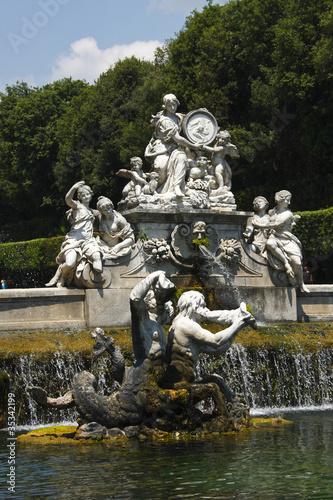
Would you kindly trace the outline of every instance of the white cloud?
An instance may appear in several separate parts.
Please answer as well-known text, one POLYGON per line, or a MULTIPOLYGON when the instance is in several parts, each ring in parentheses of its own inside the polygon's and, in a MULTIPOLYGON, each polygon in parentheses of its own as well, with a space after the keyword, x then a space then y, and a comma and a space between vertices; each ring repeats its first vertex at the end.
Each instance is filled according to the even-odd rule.
POLYGON ((200 9, 206 5, 206 0, 150 0, 149 7, 150 9, 154 9, 169 12, 190 12, 195 9, 202 10, 200 9))
POLYGON ((95 39, 91 37, 87 37, 76 41, 71 44, 69 53, 60 55, 56 60, 52 68, 52 73, 51 80, 53 81, 68 77, 75 79, 84 79, 89 82, 92 83, 104 72, 118 61, 127 57, 135 56, 140 59, 153 60, 155 51, 157 47, 163 45, 157 41, 139 41, 126 45, 115 45, 104 50, 99 48, 95 39))

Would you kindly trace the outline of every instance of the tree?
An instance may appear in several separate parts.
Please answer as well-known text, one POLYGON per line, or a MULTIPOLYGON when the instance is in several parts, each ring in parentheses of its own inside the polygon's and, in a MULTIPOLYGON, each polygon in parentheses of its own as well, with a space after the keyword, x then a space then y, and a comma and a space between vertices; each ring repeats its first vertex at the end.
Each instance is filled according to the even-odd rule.
POLYGON ((116 204, 120 199, 124 181, 115 175, 118 170, 128 166, 131 156, 142 156, 151 136, 150 119, 161 107, 162 95, 174 92, 182 104, 178 111, 185 112, 204 106, 215 115, 221 128, 227 128, 242 157, 233 163, 233 191, 239 209, 252 209, 252 199, 261 193, 273 203, 275 190, 288 189, 293 193, 293 210, 313 210, 330 206, 333 180, 333 95, 332 90, 333 8, 330 0, 232 0, 223 6, 208 1, 202 12, 194 11, 179 34, 156 52, 155 62, 140 61, 134 57, 121 61, 100 76, 94 85, 68 79, 38 88, 30 88, 24 83, 8 87, 0 97, 0 185, 2 196, 0 202, 1 230, 16 239, 46 236, 65 232, 64 215, 66 209, 63 198, 70 186, 82 179, 91 185, 96 194, 109 196, 116 204))
POLYGON ((73 97, 79 94, 86 85, 81 81, 73 81, 69 78, 40 88, 30 88, 24 82, 6 88, 6 94, 1 94, 0 112, 0 189, 2 194, 0 203, 1 225, 3 231, 9 233, 12 239, 18 239, 53 234, 60 229, 50 226, 56 217, 59 194, 54 182, 52 166, 56 162, 58 151, 58 143, 56 136, 57 120, 68 108, 73 97))
POLYGON ((100 76, 95 86, 85 90, 74 100, 70 109, 59 121, 57 135, 60 145, 59 161, 55 167, 55 172, 59 189, 65 190, 76 181, 82 178, 91 185, 96 194, 110 196, 116 204, 121 198, 121 188, 122 180, 114 176, 118 170, 129 165, 129 161, 132 156, 143 156, 145 147, 151 135, 150 120, 152 114, 160 104, 164 89, 163 76, 158 67, 151 63, 132 57, 119 62, 112 68, 100 76))

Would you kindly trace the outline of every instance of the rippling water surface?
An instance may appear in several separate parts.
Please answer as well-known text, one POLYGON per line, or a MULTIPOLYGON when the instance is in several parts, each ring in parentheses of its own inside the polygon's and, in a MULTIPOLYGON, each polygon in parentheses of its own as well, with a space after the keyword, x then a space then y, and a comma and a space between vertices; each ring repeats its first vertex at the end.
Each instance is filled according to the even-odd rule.
POLYGON ((192 498, 197 499, 250 499, 258 500, 313 499, 324 500, 333 498, 333 410, 308 411, 284 413, 282 417, 293 420, 293 424, 249 430, 243 433, 221 436, 204 441, 161 443, 140 443, 134 439, 121 444, 67 445, 38 446, 16 445, 16 493, 6 495, 7 454, 7 435, 5 431, 0 433, 1 484, 0 498, 28 499, 32 498, 79 499, 116 499, 155 500, 192 498))

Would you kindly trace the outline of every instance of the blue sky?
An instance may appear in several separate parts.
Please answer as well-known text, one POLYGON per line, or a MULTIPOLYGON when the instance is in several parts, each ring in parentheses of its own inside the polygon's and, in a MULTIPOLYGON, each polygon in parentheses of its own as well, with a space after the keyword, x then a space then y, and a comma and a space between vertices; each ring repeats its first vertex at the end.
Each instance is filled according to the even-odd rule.
MULTIPOLYGON (((166 40, 173 37, 184 25, 187 16, 195 9, 201 11, 207 0, 0 0, 0 46, 1 54, 0 77, 0 91, 4 91, 6 84, 12 85, 17 81, 24 81, 33 86, 40 86, 65 77, 84 79, 92 84, 104 70, 105 71, 118 60, 131 55, 146 59, 152 59, 154 50, 166 40)), ((216 3, 224 4, 228 0, 224 0, 216 3)))

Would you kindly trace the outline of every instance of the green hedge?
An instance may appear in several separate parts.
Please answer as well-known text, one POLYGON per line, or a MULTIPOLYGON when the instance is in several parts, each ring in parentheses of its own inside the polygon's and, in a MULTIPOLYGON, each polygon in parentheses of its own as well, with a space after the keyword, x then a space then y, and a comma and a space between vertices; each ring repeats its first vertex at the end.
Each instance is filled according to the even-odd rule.
POLYGON ((310 272, 312 272, 315 283, 333 283, 333 207, 316 211, 297 212, 302 217, 295 226, 293 232, 299 238, 302 243, 302 247, 304 264, 308 266, 310 272))
POLYGON ((34 287, 43 286, 53 275, 57 267, 55 259, 59 252, 61 245, 64 240, 64 236, 50 238, 44 238, 28 241, 0 244, 0 279, 10 280, 9 287, 34 287))

